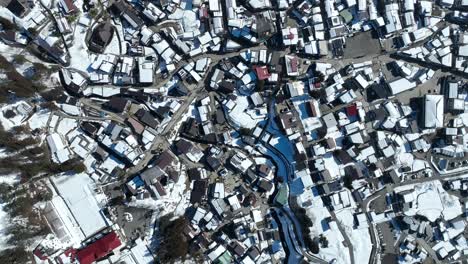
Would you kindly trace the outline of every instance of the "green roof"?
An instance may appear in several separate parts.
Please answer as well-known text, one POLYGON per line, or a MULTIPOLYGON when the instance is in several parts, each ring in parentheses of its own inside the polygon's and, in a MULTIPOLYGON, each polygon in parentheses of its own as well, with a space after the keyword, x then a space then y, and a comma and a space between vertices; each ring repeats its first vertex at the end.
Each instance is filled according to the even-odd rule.
POLYGON ((231 263, 232 257, 231 253, 230 252, 226 250, 216 261, 217 263, 222 264, 227 264, 231 263))
POLYGON ((283 206, 288 203, 288 186, 285 184, 283 184, 279 186, 279 188, 278 192, 275 197, 275 202, 283 206))
POLYGON ((350 9, 345 9, 341 11, 340 14, 343 18, 344 19, 346 24, 350 23, 352 21, 353 17, 352 13, 348 10, 350 9))

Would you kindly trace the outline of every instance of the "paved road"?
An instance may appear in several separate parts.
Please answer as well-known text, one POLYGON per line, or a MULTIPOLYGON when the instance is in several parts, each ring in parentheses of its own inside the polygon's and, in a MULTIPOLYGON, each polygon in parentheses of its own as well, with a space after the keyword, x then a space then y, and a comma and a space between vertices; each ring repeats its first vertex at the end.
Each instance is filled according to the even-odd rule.
POLYGON ((173 129, 178 122, 180 122, 180 119, 197 96, 197 92, 193 92, 184 102, 176 112, 161 133, 156 139, 153 143, 150 149, 146 151, 144 158, 135 166, 130 168, 127 172, 128 176, 139 172, 145 168, 154 156, 154 151, 160 149, 167 149, 171 146, 167 139, 167 135, 173 132, 173 129))
MULTIPOLYGON (((72 116, 62 112, 56 111, 51 112, 55 115, 65 118, 73 119, 83 121, 108 121, 111 120, 107 117, 102 117, 84 116, 72 116)), ((118 120, 113 120, 114 121, 121 123, 122 123, 120 119, 118 120)), ((112 117, 111 119, 112 120, 112 117)))
POLYGON ((416 238, 417 243, 423 247, 428 253, 430 257, 434 260, 436 264, 440 264, 441 262, 438 258, 437 254, 436 253, 432 248, 424 239, 420 238, 416 238))
POLYGON ((86 98, 80 98, 80 102, 85 106, 99 111, 107 115, 107 120, 110 120, 118 122, 123 124, 124 122, 125 124, 126 115, 124 114, 120 115, 106 110, 99 104, 95 102, 90 99, 86 98))

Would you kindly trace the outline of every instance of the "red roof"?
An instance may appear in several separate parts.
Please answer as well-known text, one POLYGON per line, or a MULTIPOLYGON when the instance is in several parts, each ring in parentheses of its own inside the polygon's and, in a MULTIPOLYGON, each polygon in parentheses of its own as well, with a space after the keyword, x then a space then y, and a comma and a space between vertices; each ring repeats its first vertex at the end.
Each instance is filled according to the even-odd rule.
POLYGON ((291 69, 292 72, 296 72, 298 69, 298 61, 296 57, 294 57, 290 59, 290 63, 291 69))
POLYGON ((121 245, 121 241, 115 232, 112 232, 99 239, 93 243, 82 249, 77 252, 77 257, 80 264, 90 264, 97 260, 101 259, 107 255, 113 250, 121 245))
POLYGON ((56 262, 60 264, 63 264, 64 262, 63 260, 68 260, 65 262, 70 263, 73 262, 73 261, 76 257, 76 249, 70 248, 68 248, 60 255, 55 258, 56 262))
POLYGON ((207 8, 203 7, 201 7, 199 13, 200 17, 203 18, 207 18, 209 17, 208 10, 207 8))
POLYGON ((354 104, 346 108, 347 115, 350 116, 356 116, 357 114, 357 108, 356 104, 354 104))
POLYGON ((41 249, 37 248, 33 251, 33 254, 39 258, 40 260, 44 260, 43 261, 48 259, 48 256, 41 251, 41 249))
POLYGON ((66 13, 68 13, 73 12, 77 10, 77 8, 74 4, 72 0, 63 0, 63 3, 66 5, 62 7, 65 9, 66 13))
POLYGON ((255 69, 257 76, 259 80, 264 80, 269 78, 270 77, 270 73, 268 71, 267 67, 265 66, 258 67, 258 65, 255 69))

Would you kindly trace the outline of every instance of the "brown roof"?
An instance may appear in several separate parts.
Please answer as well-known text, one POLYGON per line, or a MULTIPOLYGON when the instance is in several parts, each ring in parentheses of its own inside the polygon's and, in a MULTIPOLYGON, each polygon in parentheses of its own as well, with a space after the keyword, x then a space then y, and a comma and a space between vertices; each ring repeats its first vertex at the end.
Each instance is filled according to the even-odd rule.
POLYGON ((239 242, 235 241, 231 246, 232 250, 236 254, 240 256, 244 255, 245 251, 245 249, 239 242))
POLYGON ((260 164, 262 165, 259 165, 257 169, 258 169, 258 172, 263 173, 261 174, 268 175, 270 173, 271 169, 270 167, 264 164, 260 164))
POLYGON ((193 204, 202 202, 205 197, 207 193, 207 189, 208 183, 206 180, 195 180, 193 184, 193 188, 191 193, 190 202, 193 204))
POLYGON ((144 126, 139 122, 135 119, 130 117, 130 118, 127 119, 127 121, 132 129, 136 134, 142 134, 144 130, 144 126))
POLYGON ((160 183, 159 181, 155 183, 154 186, 155 186, 157 191, 160 196, 163 196, 167 194, 164 188, 160 183))
POLYGON ((66 8, 69 9, 66 11, 70 12, 74 12, 77 8, 74 4, 72 0, 63 0, 63 4, 64 3, 66 8))
POLYGON ((270 191, 273 187, 273 184, 271 182, 261 179, 258 184, 260 189, 266 192, 270 191))
POLYGON ((155 164, 163 170, 169 165, 173 162, 174 159, 169 150, 165 150, 167 151, 162 152, 155 161, 155 164))
POLYGON ((113 97, 109 100, 108 105, 108 107, 113 111, 119 113, 121 113, 125 111, 129 103, 130 102, 126 99, 119 97, 113 97))

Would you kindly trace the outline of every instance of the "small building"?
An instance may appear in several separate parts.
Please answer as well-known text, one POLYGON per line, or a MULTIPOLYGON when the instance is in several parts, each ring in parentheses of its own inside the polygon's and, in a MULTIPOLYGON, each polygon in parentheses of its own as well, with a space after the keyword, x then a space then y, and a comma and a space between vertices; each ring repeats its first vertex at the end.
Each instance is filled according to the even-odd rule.
POLYGON ((130 104, 130 101, 126 99, 119 97, 112 97, 107 104, 107 108, 112 111, 118 113, 122 113, 125 111, 126 111, 130 104))
POLYGON ((76 6, 74 4, 72 0, 60 0, 59 2, 59 6, 61 7, 65 14, 69 14, 77 11, 78 10, 76 6))
POLYGON ((444 126, 444 95, 424 95, 424 102, 423 123, 424 128, 439 128, 444 126))
POLYGON ((89 40, 89 45, 88 45, 90 50, 97 53, 103 53, 108 44, 110 43, 113 37, 114 33, 114 28, 110 21, 106 21, 106 22, 101 23, 94 27, 91 36, 89 40))

